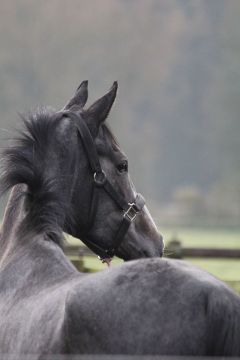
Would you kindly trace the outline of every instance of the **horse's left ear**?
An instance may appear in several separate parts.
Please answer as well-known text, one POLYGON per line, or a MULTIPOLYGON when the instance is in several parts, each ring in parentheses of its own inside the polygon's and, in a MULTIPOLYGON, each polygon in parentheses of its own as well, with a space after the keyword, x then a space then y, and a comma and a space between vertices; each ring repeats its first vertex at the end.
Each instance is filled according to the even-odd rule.
POLYGON ((118 87, 118 85, 117 81, 115 81, 110 89, 107 94, 106 94, 95 102, 86 110, 87 116, 88 117, 92 118, 96 121, 98 126, 103 122, 105 121, 111 109, 115 99, 118 87))
POLYGON ((88 97, 88 81, 86 80, 80 84, 75 93, 75 94, 71 100, 65 105, 63 109, 66 110, 70 110, 71 108, 76 106, 77 107, 81 109, 86 104, 88 97))

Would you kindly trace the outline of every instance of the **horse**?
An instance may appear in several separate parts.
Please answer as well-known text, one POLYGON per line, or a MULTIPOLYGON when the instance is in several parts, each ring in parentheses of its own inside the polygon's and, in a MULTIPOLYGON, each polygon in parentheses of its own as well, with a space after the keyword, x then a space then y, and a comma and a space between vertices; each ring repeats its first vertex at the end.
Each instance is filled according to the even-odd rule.
POLYGON ((240 298, 222 282, 211 275, 185 262, 161 258, 163 250, 163 241, 146 207, 143 197, 137 194, 128 174, 127 156, 121 151, 116 139, 105 122, 115 98, 117 87, 116 81, 109 92, 88 108, 84 109, 87 99, 87 81, 79 86, 73 97, 61 111, 44 109, 23 119, 25 128, 3 155, 1 186, 2 193, 12 188, 4 216, 0 237, 0 352, 10 354, 32 354, 33 359, 41 359, 46 354, 75 354, 194 355, 240 355, 239 331, 240 327, 240 298), (105 261, 116 254, 126 260, 123 264, 90 275, 78 272, 62 251, 63 231, 80 238, 105 261))

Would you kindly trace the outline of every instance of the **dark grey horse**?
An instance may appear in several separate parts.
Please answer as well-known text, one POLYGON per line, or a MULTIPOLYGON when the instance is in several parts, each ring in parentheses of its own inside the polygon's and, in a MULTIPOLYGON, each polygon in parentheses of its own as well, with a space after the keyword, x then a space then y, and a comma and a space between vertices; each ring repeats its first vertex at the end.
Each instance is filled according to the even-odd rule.
POLYGON ((31 116, 25 123, 26 130, 4 155, 4 171, 2 179, 3 190, 13 187, 4 217, 0 242, 0 352, 12 354, 36 353, 36 359, 52 353, 113 354, 217 355, 240 355, 240 298, 224 284, 209 274, 183 262, 156 258, 130 261, 120 266, 91 275, 81 274, 72 266, 61 249, 63 231, 79 236, 97 252, 112 249, 124 259, 157 256, 162 254, 162 240, 141 198, 137 195, 127 174, 127 161, 111 133, 104 123, 115 97, 116 83, 107 95, 86 110, 82 110, 87 98, 85 81, 62 112, 55 113, 47 111, 31 116), (94 180, 98 187, 97 196, 93 195, 92 168, 101 165, 101 171, 95 173, 94 180), (116 247, 112 243, 119 233, 123 235, 116 247), (130 207, 122 210, 120 204, 125 198, 130 207), (90 136, 84 126, 76 123, 77 119, 86 123, 90 136), (96 162, 89 164, 91 154, 96 162), (91 203, 98 206, 93 212, 91 203), (82 139, 85 133, 89 141, 82 139), (100 165, 96 161, 100 158, 100 165))

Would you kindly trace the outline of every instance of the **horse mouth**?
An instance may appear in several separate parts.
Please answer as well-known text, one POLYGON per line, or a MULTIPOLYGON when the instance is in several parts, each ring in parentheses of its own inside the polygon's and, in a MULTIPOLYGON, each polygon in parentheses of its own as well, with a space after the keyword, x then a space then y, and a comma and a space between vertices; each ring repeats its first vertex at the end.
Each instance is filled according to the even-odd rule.
POLYGON ((116 252, 116 256, 120 258, 125 262, 133 260, 141 259, 154 258, 162 258, 163 256, 164 249, 164 245, 162 237, 161 238, 161 243, 157 246, 153 246, 145 247, 137 246, 129 242, 127 243, 125 247, 121 246, 116 252))

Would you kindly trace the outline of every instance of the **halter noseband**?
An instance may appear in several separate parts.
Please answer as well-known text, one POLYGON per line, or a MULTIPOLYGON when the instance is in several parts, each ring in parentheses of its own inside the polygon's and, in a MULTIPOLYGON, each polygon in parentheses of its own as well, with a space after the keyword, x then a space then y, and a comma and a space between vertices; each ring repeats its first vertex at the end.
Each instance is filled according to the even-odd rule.
POLYGON ((101 246, 96 244, 90 240, 83 240, 86 245, 99 256, 101 260, 112 258, 115 254, 116 251, 122 242, 127 231, 132 222, 134 221, 139 212, 141 212, 145 204, 145 200, 141 194, 137 194, 133 202, 127 202, 121 194, 114 189, 110 182, 109 182, 105 173, 102 169, 94 142, 92 136, 86 123, 82 118, 82 117, 71 111, 63 111, 63 116, 71 118, 74 122, 76 126, 86 152, 87 156, 93 176, 93 188, 90 208, 87 225, 86 224, 84 234, 85 236, 92 226, 96 215, 98 200, 99 189, 102 189, 113 199, 120 209, 124 211, 122 220, 115 236, 113 245, 110 249, 105 249, 101 246))

